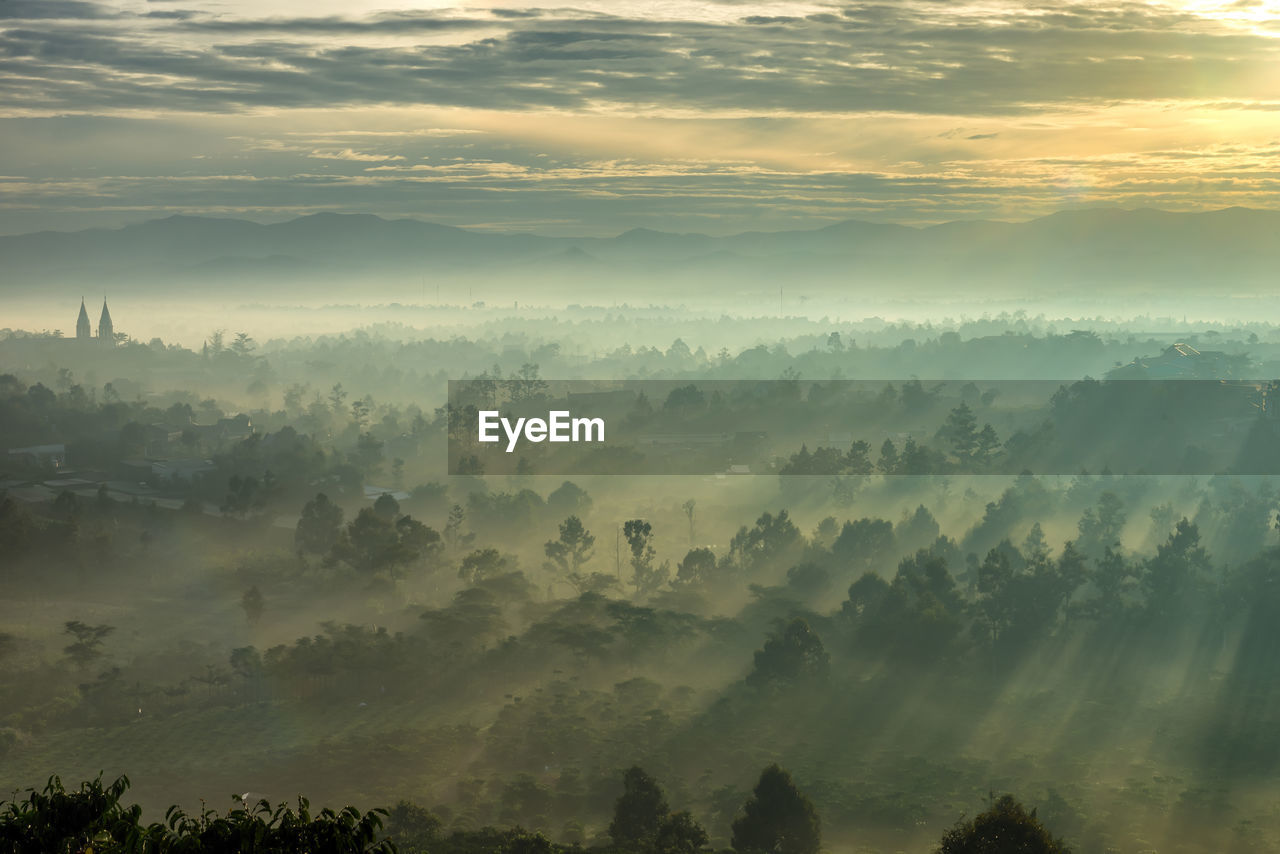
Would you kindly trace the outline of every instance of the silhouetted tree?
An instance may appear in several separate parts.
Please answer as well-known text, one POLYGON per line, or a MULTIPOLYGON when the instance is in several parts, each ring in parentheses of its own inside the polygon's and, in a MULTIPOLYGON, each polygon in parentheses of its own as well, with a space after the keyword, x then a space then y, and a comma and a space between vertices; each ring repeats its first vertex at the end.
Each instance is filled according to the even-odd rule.
POLYGON ((820 822, 816 811, 809 799, 797 789, 789 773, 775 764, 764 769, 751 796, 742 808, 742 814, 732 824, 732 848, 741 854, 817 854, 820 847, 820 822))
POLYGON ((240 357, 246 357, 250 355, 256 347, 256 342, 244 331, 236 333, 230 348, 233 353, 240 357))
POLYGON ((1184 517, 1176 525, 1166 542, 1158 545, 1156 555, 1147 561, 1141 580, 1147 595, 1147 606, 1154 614, 1167 616, 1173 610, 1178 599, 1190 593, 1198 582, 1203 580, 1211 567, 1207 553, 1200 543, 1199 528, 1184 517))
POLYGON ((8 854, 48 854, 52 852, 155 852, 159 854, 225 854, 254 851, 276 854, 310 854, 321 851, 344 854, 393 854, 394 846, 381 838, 382 809, 362 814, 352 806, 337 812, 326 808, 313 815, 306 798, 299 798, 296 811, 284 804, 274 807, 264 800, 255 805, 245 803, 222 816, 209 809, 192 818, 175 806, 166 811, 164 823, 141 824, 142 807, 122 804, 120 799, 130 784, 124 776, 107 786, 99 778, 68 792, 58 777, 52 777, 42 792, 29 790, 26 797, 0 805, 0 849, 8 854))
POLYGON ((804 619, 798 617, 792 619, 766 641, 763 648, 754 653, 754 668, 747 678, 748 684, 763 686, 778 682, 789 682, 805 678, 824 678, 827 673, 829 658, 821 640, 804 619))
POLYGON ((400 515, 400 504, 390 493, 382 493, 373 503, 373 509, 379 516, 390 521, 394 521, 400 515))
POLYGON ((295 543, 299 551, 315 554, 323 554, 329 552, 338 541, 343 521, 343 511, 323 493, 318 493, 315 498, 307 502, 303 509, 295 530, 295 543))
POLYGON ((1029 812, 1011 795, 1006 794, 1001 797, 987 810, 970 820, 959 822, 945 834, 936 850, 936 854, 1070 854, 1070 850, 1060 839, 1055 839, 1036 817, 1035 810, 1029 812))
POLYGON ((663 792, 655 780, 637 765, 625 771, 623 782, 624 793, 616 800, 613 818, 607 831, 617 846, 630 848, 649 848, 655 841, 660 828, 670 812, 663 792))
POLYGON ((387 812, 387 826, 389 839, 402 851, 426 851, 433 847, 437 841, 442 827, 440 819, 424 808, 402 799, 387 812))
POLYGON ((705 848, 709 840, 705 831, 686 810, 670 814, 664 794, 656 781, 639 767, 633 767, 624 773, 624 791, 615 804, 614 816, 609 826, 609 833, 617 848, 651 854, 692 854, 705 848))
POLYGON ((862 571, 873 568, 878 561, 888 556, 894 542, 893 524, 886 520, 865 518, 854 521, 847 521, 843 526, 839 535, 831 546, 832 553, 839 563, 854 571, 862 571))
POLYGON ((696 822, 688 811, 680 811, 670 815, 660 826, 654 846, 656 854, 693 854, 706 848, 710 839, 704 829, 696 822))
POLYGON ((978 445, 978 435, 975 416, 969 406, 963 402, 951 411, 943 425, 938 432, 938 438, 949 443, 958 463, 963 471, 972 462, 978 445))
POLYGON ((979 470, 987 467, 994 461, 1001 448, 1001 442, 994 428, 989 424, 985 424, 976 437, 976 445, 974 455, 974 462, 979 470))
POLYGON ((853 475, 868 475, 874 472, 874 467, 870 460, 870 446, 866 441, 858 440, 852 443, 845 456, 844 468, 846 473, 853 475))
POLYGON ((652 527, 649 522, 639 519, 626 521, 622 531, 631 552, 632 585, 638 595, 643 596, 653 593, 666 581, 669 570, 667 564, 660 567, 654 567, 655 551, 651 543, 652 535, 652 527))
POLYGON ((474 534, 464 535, 461 530, 466 520, 466 511, 460 504, 453 504, 449 512, 444 531, 444 538, 446 546, 450 549, 469 544, 474 538, 474 534))
POLYGON ((1121 499, 1113 492, 1107 491, 1100 494, 1097 508, 1086 508, 1078 524, 1080 536, 1076 543, 1077 547, 1089 557, 1100 557, 1106 547, 1118 548, 1121 531, 1127 519, 1121 499))
POLYGON ((439 541, 439 535, 408 517, 403 517, 394 523, 376 512, 372 507, 364 507, 342 533, 333 550, 333 555, 359 569, 368 572, 394 570, 415 560, 421 556, 423 548, 439 541))
POLYGON ((898 473, 900 465, 899 455, 896 447, 891 439, 886 438, 880 449, 879 458, 876 466, 879 472, 886 475, 898 473))
POLYGON ((696 500, 691 498, 682 503, 681 508, 687 517, 689 528, 689 538, 691 546, 695 541, 695 525, 694 520, 695 518, 696 500))
POLYGON ((247 621, 251 625, 256 625, 260 620, 265 608, 263 596, 258 587, 254 585, 244 592, 241 601, 241 606, 245 612, 247 621))
POLYGON ((264 509, 266 501, 262 482, 252 476, 245 476, 233 475, 228 482, 228 490, 221 506, 221 512, 238 516, 242 518, 247 517, 251 511, 264 509))
POLYGON ((74 519, 80 513, 80 502, 77 495, 67 490, 61 490, 53 502, 52 507, 55 512, 60 518, 68 520, 74 519))
POLYGON ((101 647, 105 638, 114 631, 114 627, 107 625, 92 626, 77 620, 65 622, 65 633, 71 635, 75 640, 64 648, 64 652, 75 665, 81 668, 85 668, 103 656, 101 647))
POLYGON ((491 548, 486 548, 471 552, 462 559, 458 576, 474 584, 499 574, 506 569, 507 563, 497 549, 491 548))
POLYGON ((580 518, 586 515, 592 504, 592 500, 586 491, 569 481, 565 481, 547 496, 546 507, 558 516, 576 515, 580 518))
POLYGON ((382 469, 384 442, 369 432, 361 432, 357 439, 356 450, 351 456, 352 462, 366 475, 375 475, 382 469))
POLYGON ((592 555, 595 538, 585 527, 579 517, 575 515, 567 518, 559 527, 559 540, 545 542, 544 550, 547 557, 565 574, 577 573, 585 563, 589 561, 592 555))
POLYGON ((764 512, 751 528, 741 527, 731 540, 729 546, 729 562, 748 571, 780 564, 790 563, 792 558, 797 555, 803 544, 803 535, 791 520, 788 511, 784 509, 775 514, 764 512))
POLYGON ((683 585, 693 585, 709 580, 713 575, 716 569, 716 557, 710 548, 695 548, 688 551, 683 559, 677 565, 676 582, 683 585))

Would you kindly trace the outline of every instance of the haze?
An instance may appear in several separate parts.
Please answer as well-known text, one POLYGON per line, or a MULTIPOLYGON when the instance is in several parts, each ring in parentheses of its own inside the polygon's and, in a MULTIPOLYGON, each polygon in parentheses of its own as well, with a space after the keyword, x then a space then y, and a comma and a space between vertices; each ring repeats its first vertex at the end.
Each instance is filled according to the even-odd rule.
POLYGON ((463 854, 787 854, 1000 851, 1016 836, 1019 854, 1238 854, 1280 851, 1280 483, 1280 74, 1280 2, 779 2, 364 3, 221 0, 0 0, 0 698, 0 848, 125 851, 146 833, 153 850, 214 851, 199 835, 267 839, 301 796, 368 831, 344 849, 463 854), (619 443, 565 448, 530 442, 486 457, 471 440, 480 410, 542 416, 553 409, 606 418, 619 443), (156 825, 176 805, 198 818, 156 825))

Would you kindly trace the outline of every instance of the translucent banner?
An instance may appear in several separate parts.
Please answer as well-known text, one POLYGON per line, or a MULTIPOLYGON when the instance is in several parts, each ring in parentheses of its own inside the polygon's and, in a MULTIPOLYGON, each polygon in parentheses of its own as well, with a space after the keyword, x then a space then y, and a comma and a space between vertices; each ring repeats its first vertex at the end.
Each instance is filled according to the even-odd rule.
POLYGON ((1054 381, 805 380, 797 377, 763 381, 703 380, 554 381, 534 378, 455 380, 449 386, 449 471, 456 475, 531 474, 687 474, 806 476, 876 476, 1020 474, 1280 474, 1280 386, 1271 381, 1164 380, 1054 381))

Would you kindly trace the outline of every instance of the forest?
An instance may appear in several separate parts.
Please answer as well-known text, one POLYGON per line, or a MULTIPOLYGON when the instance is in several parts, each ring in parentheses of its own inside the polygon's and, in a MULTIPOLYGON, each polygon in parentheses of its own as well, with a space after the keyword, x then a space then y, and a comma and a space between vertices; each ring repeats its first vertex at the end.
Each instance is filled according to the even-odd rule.
POLYGON ((1280 854, 1280 0, 869 0, 0 0, 0 826, 4 854, 1280 854))
POLYGON ((571 312, 558 321, 476 311, 468 325, 428 330, 381 324, 331 334, 264 339, 215 329, 198 346, 124 339, 105 352, 45 333, 7 330, 0 338, 0 433, 8 453, 0 479, 0 794, 0 844, 16 851, 231 851, 253 837, 268 850, 748 852, 897 851, 1251 852, 1280 850, 1274 771, 1280 766, 1280 540, 1270 379, 1280 361, 1280 328, 1160 321, 1054 321, 1017 315, 931 324, 778 320, 772 339, 751 319, 662 323, 657 309, 571 312), (448 395, 447 379, 486 384, 542 406, 564 381, 662 382, 663 394, 625 407, 636 430, 730 430, 757 409, 772 420, 744 476, 725 475, 742 449, 705 454, 684 474, 628 470, 623 454, 584 473, 563 474, 532 454, 519 470, 449 470, 461 409, 448 395), (713 393, 714 383, 770 382, 764 402, 713 393))

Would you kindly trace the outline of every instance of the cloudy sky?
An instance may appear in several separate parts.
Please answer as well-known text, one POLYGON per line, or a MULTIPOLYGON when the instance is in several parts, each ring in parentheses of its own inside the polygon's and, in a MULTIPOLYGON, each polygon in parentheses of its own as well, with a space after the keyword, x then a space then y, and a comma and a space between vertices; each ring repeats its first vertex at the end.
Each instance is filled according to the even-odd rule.
POLYGON ((1001 0, 898 0, 876 3, 589 0, 552 5, 384 0, 0 0, 0 233, 115 225, 183 212, 276 221, 322 210, 405 216, 468 227, 561 234, 613 234, 635 226, 710 232, 812 227, 851 218, 919 224, 956 219, 1025 219, 1082 203, 1195 210, 1230 206, 1280 208, 1280 0, 1157 2, 1008 3, 1001 0))

